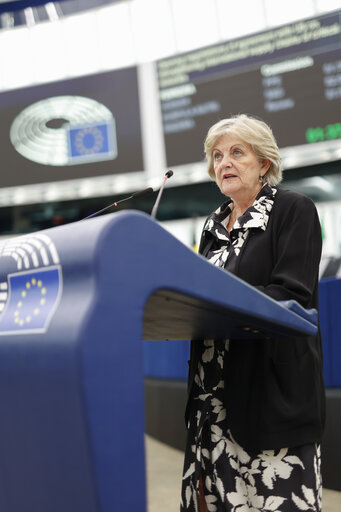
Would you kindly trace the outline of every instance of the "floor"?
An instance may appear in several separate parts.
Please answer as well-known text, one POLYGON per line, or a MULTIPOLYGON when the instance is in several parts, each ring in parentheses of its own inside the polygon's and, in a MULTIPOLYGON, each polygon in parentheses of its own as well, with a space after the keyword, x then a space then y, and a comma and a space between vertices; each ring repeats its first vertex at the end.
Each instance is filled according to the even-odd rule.
MULTIPOLYGON (((179 512, 179 502, 183 456, 183 452, 172 448, 160 442, 149 436, 146 436, 147 479, 148 481, 148 512, 179 512)), ((323 512, 341 512, 341 492, 323 489, 323 512)))

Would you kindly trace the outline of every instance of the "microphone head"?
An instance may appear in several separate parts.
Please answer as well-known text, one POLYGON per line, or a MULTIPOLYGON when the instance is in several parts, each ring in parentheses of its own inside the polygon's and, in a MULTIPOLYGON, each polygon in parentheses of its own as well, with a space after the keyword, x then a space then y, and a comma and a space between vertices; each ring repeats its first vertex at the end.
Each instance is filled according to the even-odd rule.
POLYGON ((152 187, 148 187, 148 188, 141 191, 139 191, 135 193, 130 197, 134 198, 141 197, 153 193, 153 189, 152 187))
POLYGON ((172 172, 174 171, 170 170, 164 175, 168 178, 172 177, 174 173, 172 172))

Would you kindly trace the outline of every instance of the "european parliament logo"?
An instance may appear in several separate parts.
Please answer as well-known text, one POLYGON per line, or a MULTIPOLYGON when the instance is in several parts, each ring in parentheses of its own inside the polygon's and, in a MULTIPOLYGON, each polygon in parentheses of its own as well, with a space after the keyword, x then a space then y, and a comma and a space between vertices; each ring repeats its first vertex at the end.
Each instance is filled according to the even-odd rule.
POLYGON ((90 124, 76 125, 72 125, 68 126, 67 130, 69 153, 69 163, 84 163, 112 159, 117 158, 117 151, 116 132, 114 119, 110 119, 105 121, 90 124))
POLYGON ((0 334, 11 334, 34 332, 44 332, 54 312, 59 301, 60 290, 61 286, 60 271, 59 267, 48 268, 8 275, 8 294, 7 303, 0 319, 0 334))
POLYGON ((62 269, 57 249, 54 243, 49 236, 42 232, 31 234, 0 241, 0 336, 14 334, 44 333, 48 330, 50 322, 57 309, 62 292, 62 269))

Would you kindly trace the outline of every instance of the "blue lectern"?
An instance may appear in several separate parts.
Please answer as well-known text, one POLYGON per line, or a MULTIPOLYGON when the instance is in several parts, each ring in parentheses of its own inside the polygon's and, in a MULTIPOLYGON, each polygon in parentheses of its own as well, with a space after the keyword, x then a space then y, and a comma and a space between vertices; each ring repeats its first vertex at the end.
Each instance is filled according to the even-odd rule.
POLYGON ((4 241, 0 247, 0 512, 144 512, 146 508, 144 447, 144 409, 142 340, 243 337, 313 333, 316 329, 308 314, 304 317, 267 297, 235 277, 215 267, 183 245, 145 214, 127 211, 63 226, 4 241))

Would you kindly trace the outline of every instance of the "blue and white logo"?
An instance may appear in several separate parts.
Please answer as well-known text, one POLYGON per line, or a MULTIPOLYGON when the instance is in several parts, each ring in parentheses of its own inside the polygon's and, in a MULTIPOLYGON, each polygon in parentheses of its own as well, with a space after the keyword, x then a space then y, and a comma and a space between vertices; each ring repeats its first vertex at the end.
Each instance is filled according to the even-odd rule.
POLYGON ((75 162, 99 161, 102 160, 113 159, 117 157, 116 137, 114 119, 94 124, 85 124, 77 126, 71 125, 67 127, 69 150, 69 160, 75 162))
POLYGON ((8 259, 6 267, 13 268, 7 275, 5 280, 1 275, 0 290, 0 335, 38 333, 46 332, 59 303, 62 289, 62 274, 58 254, 52 241, 45 234, 37 234, 11 239, 0 244, 0 260, 8 259))

